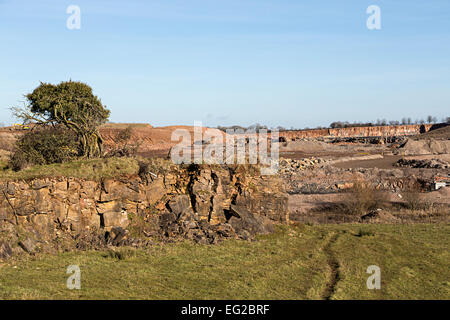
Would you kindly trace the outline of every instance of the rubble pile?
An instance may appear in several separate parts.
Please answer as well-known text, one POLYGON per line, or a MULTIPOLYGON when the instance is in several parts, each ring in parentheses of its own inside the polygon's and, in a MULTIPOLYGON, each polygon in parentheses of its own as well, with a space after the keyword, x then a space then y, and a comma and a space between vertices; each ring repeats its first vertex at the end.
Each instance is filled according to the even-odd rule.
POLYGON ((432 159, 427 159, 423 160, 411 159, 410 160, 402 159, 398 160, 395 165, 400 167, 421 168, 445 169, 449 169, 450 167, 449 163, 443 160, 434 158, 432 159))
POLYGON ((325 164, 325 163, 329 161, 321 158, 311 157, 310 158, 294 159, 290 159, 280 158, 279 165, 279 169, 281 174, 284 174, 313 168, 314 167, 325 164))

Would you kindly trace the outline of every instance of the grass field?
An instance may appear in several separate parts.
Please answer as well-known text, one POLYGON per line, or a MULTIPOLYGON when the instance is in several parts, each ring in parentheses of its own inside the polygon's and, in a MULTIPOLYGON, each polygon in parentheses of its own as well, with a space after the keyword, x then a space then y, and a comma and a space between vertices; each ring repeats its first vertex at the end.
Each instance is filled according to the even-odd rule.
POLYGON ((196 245, 191 243, 169 244, 143 249, 119 248, 116 252, 110 251, 72 252, 55 255, 40 255, 20 260, 12 260, 0 266, 0 299, 450 299, 450 224, 416 224, 412 225, 303 225, 295 227, 282 227, 274 234, 261 236, 257 242, 227 241, 218 245, 196 245), (68 265, 79 265, 81 272, 81 290, 67 290, 66 285, 68 265), (366 272, 368 265, 378 265, 381 270, 381 290, 367 290, 366 281, 369 276, 366 272))

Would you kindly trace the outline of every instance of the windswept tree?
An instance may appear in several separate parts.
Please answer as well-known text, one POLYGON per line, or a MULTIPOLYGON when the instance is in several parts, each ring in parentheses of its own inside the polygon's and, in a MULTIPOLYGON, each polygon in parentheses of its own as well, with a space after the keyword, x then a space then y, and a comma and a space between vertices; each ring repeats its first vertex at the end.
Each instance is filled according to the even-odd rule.
POLYGON ((91 87, 81 82, 68 81, 55 85, 47 83, 42 83, 31 93, 26 95, 27 102, 25 106, 21 108, 13 108, 13 112, 16 117, 22 120, 24 124, 34 123, 38 125, 58 127, 65 127, 75 133, 80 143, 80 156, 88 158, 98 157, 102 155, 102 139, 98 130, 99 126, 107 121, 110 113, 102 104, 99 98, 93 94, 91 87))

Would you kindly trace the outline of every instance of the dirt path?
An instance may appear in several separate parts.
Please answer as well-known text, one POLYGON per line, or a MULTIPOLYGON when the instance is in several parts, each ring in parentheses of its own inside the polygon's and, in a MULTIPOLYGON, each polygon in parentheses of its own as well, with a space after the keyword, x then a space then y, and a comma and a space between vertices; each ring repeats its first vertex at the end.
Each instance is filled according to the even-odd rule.
POLYGON ((330 238, 330 239, 324 247, 323 249, 327 257, 327 263, 330 269, 330 273, 328 282, 322 296, 323 300, 330 300, 334 293, 337 284, 340 279, 339 267, 339 263, 333 251, 332 252, 331 247, 337 240, 340 234, 333 233, 330 238))
POLYGON ((393 165, 402 157, 400 156, 385 156, 385 157, 378 159, 356 160, 347 161, 333 164, 333 166, 340 168, 346 169, 353 168, 372 168, 387 169, 391 169, 398 168, 393 165))

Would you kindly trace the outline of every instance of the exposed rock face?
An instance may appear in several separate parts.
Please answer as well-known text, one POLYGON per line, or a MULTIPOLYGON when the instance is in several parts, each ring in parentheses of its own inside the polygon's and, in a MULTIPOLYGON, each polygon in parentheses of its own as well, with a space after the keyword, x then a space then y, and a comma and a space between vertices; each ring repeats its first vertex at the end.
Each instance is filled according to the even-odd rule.
POLYGON ((428 132, 433 125, 431 124, 426 124, 422 125, 407 125, 385 126, 359 127, 336 128, 303 130, 285 131, 279 133, 279 136, 284 138, 287 141, 304 138, 313 138, 330 136, 333 137, 375 137, 392 136, 415 135, 426 132, 428 132))
POLYGON ((31 238, 27 238, 27 239, 23 241, 19 241, 19 246, 26 252, 30 254, 32 254, 36 251, 37 245, 36 241, 35 240, 31 238))
POLYGON ((233 205, 231 205, 230 210, 231 214, 230 223, 237 232, 248 232, 250 236, 250 234, 262 234, 267 233, 272 231, 273 227, 271 221, 258 216, 251 213, 246 208, 233 205))
MULTIPOLYGON (((17 234, 17 227, 23 230, 31 240, 21 240, 20 247, 25 251, 31 253, 39 249, 40 244, 62 238, 70 240, 86 239, 86 233, 100 231, 104 238, 91 241, 107 244, 129 243, 124 240, 131 238, 128 230, 139 229, 148 236, 189 238, 199 242, 214 243, 223 238, 230 237, 247 239, 257 233, 268 231, 272 222, 286 222, 288 218, 287 197, 281 180, 275 176, 260 176, 255 168, 236 166, 232 167, 224 166, 192 165, 186 168, 177 167, 155 177, 144 172, 140 175, 99 181, 89 181, 71 178, 52 178, 0 183, 0 239, 4 239, 7 229, 13 228, 17 234)), ((18 238, 11 237, 12 243, 19 244, 18 238)), ((2 252, 9 252, 3 243, 2 252)), ((81 244, 84 249, 90 246, 81 244)))

